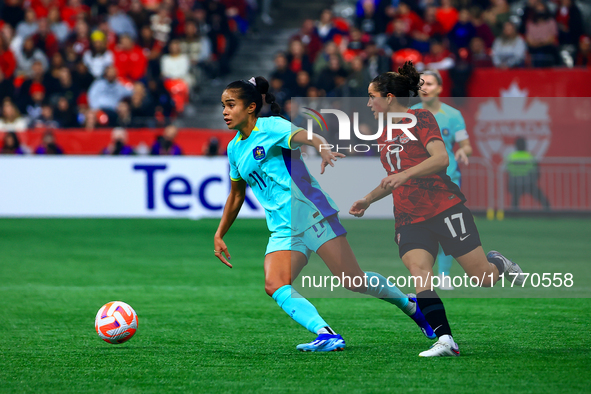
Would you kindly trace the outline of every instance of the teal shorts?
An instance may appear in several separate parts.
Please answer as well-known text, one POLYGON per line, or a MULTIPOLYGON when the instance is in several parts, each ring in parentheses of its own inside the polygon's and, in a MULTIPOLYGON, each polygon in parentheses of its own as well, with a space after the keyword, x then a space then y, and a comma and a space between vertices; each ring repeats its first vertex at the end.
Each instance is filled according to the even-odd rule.
POLYGON ((302 233, 292 236, 281 236, 272 234, 269 240, 265 255, 277 251, 299 251, 309 258, 312 252, 316 252, 322 245, 328 241, 346 233, 345 229, 340 222, 336 214, 323 219, 302 233))

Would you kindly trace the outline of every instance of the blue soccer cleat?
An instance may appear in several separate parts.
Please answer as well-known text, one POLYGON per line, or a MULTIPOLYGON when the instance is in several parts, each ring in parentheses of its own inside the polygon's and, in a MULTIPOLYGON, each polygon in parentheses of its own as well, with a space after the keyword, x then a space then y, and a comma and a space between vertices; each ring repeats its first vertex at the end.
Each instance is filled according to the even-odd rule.
POLYGON ((411 317, 419 327, 425 336, 430 339, 436 339, 437 337, 433 330, 425 318, 419 307, 415 294, 408 294, 408 299, 416 303, 416 311, 411 317))
POLYGON ((345 346, 345 342, 341 335, 335 334, 336 335, 326 334, 319 334, 317 338, 312 342, 298 345, 297 349, 304 352, 319 352, 340 351, 344 350, 345 346))

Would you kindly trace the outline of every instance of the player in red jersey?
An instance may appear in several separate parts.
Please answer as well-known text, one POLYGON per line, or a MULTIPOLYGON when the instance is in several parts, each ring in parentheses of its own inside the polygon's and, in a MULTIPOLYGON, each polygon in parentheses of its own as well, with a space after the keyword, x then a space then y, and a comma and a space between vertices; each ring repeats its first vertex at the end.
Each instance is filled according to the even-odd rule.
MULTIPOLYGON (((420 278, 415 284, 419 306, 439 339, 430 349, 419 354, 423 357, 446 356, 459 356, 459 349, 453 338, 442 301, 433 289, 433 267, 440 243, 446 254, 452 255, 470 277, 477 277, 481 286, 489 287, 495 284, 501 274, 510 273, 517 275, 516 283, 523 283, 520 267, 494 250, 485 255, 471 212, 464 204, 466 200, 458 187, 446 174, 449 158, 437 123, 430 111, 422 109, 409 110, 410 94, 417 96, 421 85, 420 75, 409 61, 397 71, 382 74, 373 79, 368 88, 369 104, 376 118, 382 113, 405 113, 416 117, 416 125, 407 129, 410 135, 395 128, 389 141, 385 135, 379 143, 384 145, 381 151, 381 161, 388 175, 377 187, 362 199, 355 202, 349 213, 360 218, 371 204, 389 195, 393 195, 396 233, 395 238, 401 259, 412 275, 420 278)), ((412 118, 393 119, 400 124, 411 123, 412 118)))

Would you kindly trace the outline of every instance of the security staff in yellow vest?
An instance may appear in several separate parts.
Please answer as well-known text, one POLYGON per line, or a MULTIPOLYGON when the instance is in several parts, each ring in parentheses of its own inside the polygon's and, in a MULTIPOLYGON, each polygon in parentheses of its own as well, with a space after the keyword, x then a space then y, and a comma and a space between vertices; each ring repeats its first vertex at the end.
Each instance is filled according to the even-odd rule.
POLYGON ((506 166, 508 173, 508 189, 512 196, 512 205, 514 209, 518 209, 519 202, 522 195, 529 194, 541 204, 547 211, 550 207, 548 199, 539 187, 539 173, 537 161, 533 155, 526 150, 526 141, 523 137, 518 137, 515 142, 516 150, 507 157, 506 162, 506 166))

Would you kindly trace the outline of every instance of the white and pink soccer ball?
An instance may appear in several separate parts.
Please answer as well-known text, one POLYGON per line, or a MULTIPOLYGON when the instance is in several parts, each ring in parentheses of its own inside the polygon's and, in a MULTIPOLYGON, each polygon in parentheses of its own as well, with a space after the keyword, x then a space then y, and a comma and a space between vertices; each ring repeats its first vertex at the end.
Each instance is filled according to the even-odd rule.
POLYGON ((138 319, 137 315, 131 306, 121 301, 112 301, 101 307, 96 316, 95 323, 95 328, 100 338, 109 343, 114 344, 120 344, 125 342, 132 338, 137 331, 138 323, 138 319))

